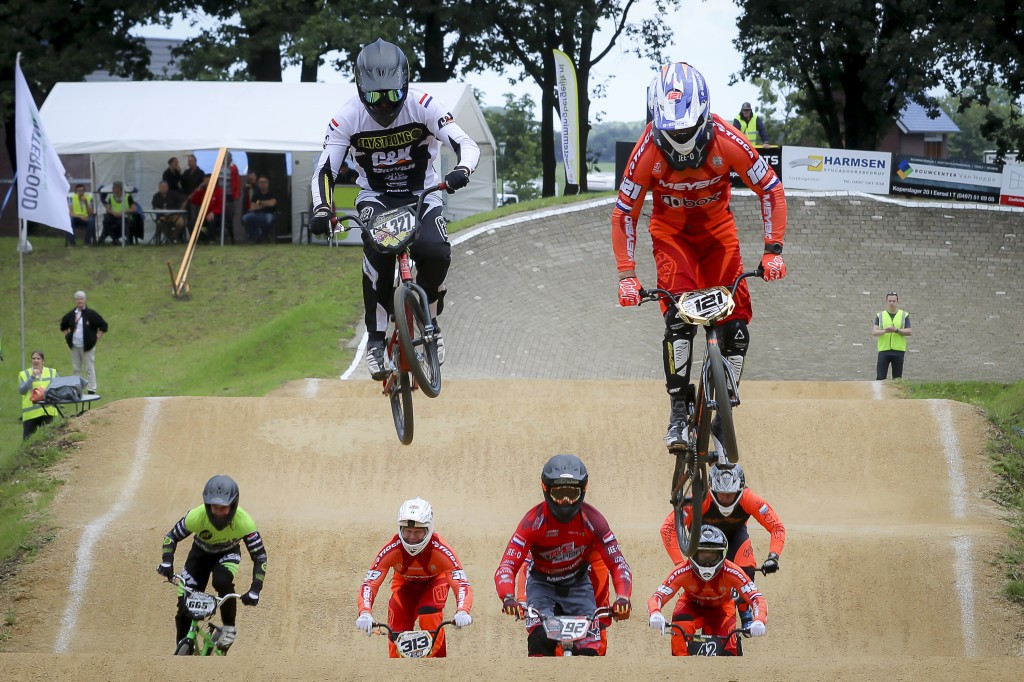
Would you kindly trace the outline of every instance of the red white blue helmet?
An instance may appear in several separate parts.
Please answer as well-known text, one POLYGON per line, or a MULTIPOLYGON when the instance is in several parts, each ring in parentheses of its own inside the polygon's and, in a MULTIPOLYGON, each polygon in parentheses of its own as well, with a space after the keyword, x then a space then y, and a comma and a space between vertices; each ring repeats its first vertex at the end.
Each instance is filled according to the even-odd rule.
POLYGON ((714 131, 708 88, 705 79, 699 71, 685 62, 678 62, 662 66, 653 84, 655 90, 649 100, 652 110, 653 140, 673 169, 680 170, 700 167, 706 159, 714 131))

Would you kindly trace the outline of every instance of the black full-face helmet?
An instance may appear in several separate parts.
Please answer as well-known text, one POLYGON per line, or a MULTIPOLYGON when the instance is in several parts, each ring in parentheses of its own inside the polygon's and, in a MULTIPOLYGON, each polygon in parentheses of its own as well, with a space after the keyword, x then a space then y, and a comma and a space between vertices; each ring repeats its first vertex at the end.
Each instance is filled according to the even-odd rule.
POLYGON ((555 519, 563 523, 568 523, 579 511, 583 504, 589 477, 586 467, 576 454, 558 454, 551 458, 545 465, 542 471, 542 488, 547 507, 555 519))
POLYGON ((206 484, 203 491, 203 499, 207 515, 213 525, 219 530, 226 528, 231 522, 237 510, 239 498, 239 489, 237 483, 227 475, 215 475, 206 484), (211 505, 230 506, 230 513, 225 517, 219 517, 211 514, 211 505))
POLYGON ((385 128, 392 124, 398 116, 407 97, 409 86, 409 63, 402 50, 398 46, 379 39, 362 49, 357 57, 355 72, 357 89, 361 102, 373 120, 385 128))

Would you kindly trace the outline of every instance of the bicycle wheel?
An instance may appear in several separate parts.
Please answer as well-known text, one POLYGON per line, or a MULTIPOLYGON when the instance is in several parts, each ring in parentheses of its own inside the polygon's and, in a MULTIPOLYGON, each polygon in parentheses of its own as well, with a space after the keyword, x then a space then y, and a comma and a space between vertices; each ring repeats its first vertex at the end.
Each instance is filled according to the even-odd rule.
POLYGON ((677 540, 680 551, 687 557, 692 557, 696 552, 703 516, 703 503, 707 488, 707 480, 706 465, 699 459, 696 449, 691 447, 676 454, 677 460, 675 471, 672 499, 677 540))
POLYGON ((709 343, 707 361, 710 368, 711 378, 710 388, 712 392, 710 398, 714 401, 716 414, 720 428, 720 440, 726 451, 728 461, 733 464, 739 462, 739 454, 733 419, 727 372, 724 359, 717 344, 709 343))
POLYGON ((195 642, 185 637, 180 640, 174 653, 175 656, 189 656, 193 655, 195 647, 195 642))
POLYGON ((437 397, 441 390, 441 381, 440 366, 436 344, 432 332, 429 341, 427 337, 427 326, 432 326, 426 294, 419 286, 412 283, 403 283, 396 289, 394 303, 395 321, 403 354, 419 387, 427 397, 437 397))
POLYGON ((414 430, 412 395, 412 378, 408 372, 397 371, 392 379, 389 388, 389 395, 396 431, 401 443, 407 445, 412 442, 414 430))

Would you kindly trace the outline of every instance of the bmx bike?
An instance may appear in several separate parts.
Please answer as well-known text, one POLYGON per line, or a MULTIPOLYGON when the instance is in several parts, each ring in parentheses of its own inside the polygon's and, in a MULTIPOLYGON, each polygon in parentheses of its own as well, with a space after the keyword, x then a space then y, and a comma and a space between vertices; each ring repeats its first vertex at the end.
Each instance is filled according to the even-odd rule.
POLYGON ((531 620, 536 620, 544 630, 546 638, 556 643, 555 656, 572 657, 581 640, 595 640, 601 638, 601 620, 614 619, 614 611, 609 607, 605 606, 599 607, 590 615, 561 615, 544 617, 533 607, 520 602, 521 609, 529 627, 531 620))
POLYGON ((220 597, 190 588, 180 574, 175 574, 167 581, 177 586, 183 595, 185 608, 192 620, 187 634, 177 643, 174 656, 209 656, 213 655, 222 656, 226 655, 226 651, 217 646, 223 628, 210 622, 219 607, 228 600, 241 598, 239 594, 233 593, 220 597))
POLYGON ((722 636, 699 633, 690 634, 685 632, 682 627, 668 622, 667 627, 674 633, 681 635, 685 639, 688 655, 693 656, 711 657, 726 656, 742 656, 742 640, 739 636, 749 632, 748 628, 737 628, 722 636), (735 655, 728 651, 727 644, 735 638, 736 650, 735 655))
POLYGON ((371 626, 377 629, 381 634, 385 634, 395 645, 398 653, 402 658, 433 658, 433 646, 438 635, 446 625, 454 625, 453 619, 440 623, 434 631, 418 630, 396 631, 386 624, 375 622, 371 626))
POLYGON ((345 223, 350 221, 360 228, 372 247, 380 252, 396 255, 398 281, 395 288, 389 334, 384 359, 388 374, 383 380, 383 394, 389 397, 396 431, 400 441, 406 445, 412 443, 414 432, 413 391, 417 388, 430 398, 438 397, 441 390, 440 362, 437 345, 438 329, 434 326, 426 292, 415 282, 413 274, 414 263, 408 250, 420 228, 423 200, 433 192, 446 189, 446 184, 442 182, 414 194, 415 201, 377 213, 368 225, 359 215, 346 213, 339 215, 328 235, 329 240, 350 228, 345 223))
POLYGON ((692 557, 696 551, 699 530, 703 519, 702 503, 708 488, 708 465, 719 462, 719 453, 709 452, 713 421, 717 422, 715 430, 730 464, 739 462, 739 454, 731 408, 740 404, 738 381, 729 362, 723 357, 715 324, 729 316, 735 308, 735 294, 741 280, 762 274, 760 266, 756 271, 742 272, 730 287, 719 286, 676 294, 657 288, 640 290, 640 302, 664 300, 685 323, 704 327, 706 340, 705 353, 693 401, 687 419, 689 439, 687 443, 670 449, 676 459, 672 480, 670 501, 675 512, 675 523, 680 550, 686 557, 692 557), (691 520, 688 528, 684 522, 684 516, 691 520))

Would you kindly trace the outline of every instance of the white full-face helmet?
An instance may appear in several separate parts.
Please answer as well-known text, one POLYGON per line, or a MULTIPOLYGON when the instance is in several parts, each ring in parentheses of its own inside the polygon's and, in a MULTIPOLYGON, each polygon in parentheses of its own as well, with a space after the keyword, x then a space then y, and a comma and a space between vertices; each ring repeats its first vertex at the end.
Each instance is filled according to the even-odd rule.
POLYGON ((398 516, 399 538, 404 548, 410 555, 415 556, 422 552, 430 543, 434 530, 433 515, 432 508, 429 502, 418 497, 408 500, 401 505, 398 516), (413 543, 406 540, 403 529, 420 528, 427 530, 420 541, 413 543))
POLYGON ((724 466, 714 465, 710 471, 710 488, 713 500, 724 516, 730 516, 738 504, 745 488, 745 475, 742 468, 738 463, 734 465, 724 466))
POLYGON ((648 106, 651 110, 653 138, 655 144, 673 169, 680 170, 702 166, 707 156, 714 133, 714 127, 707 84, 698 70, 683 61, 662 66, 659 75, 652 84, 654 90, 649 96, 648 106))

